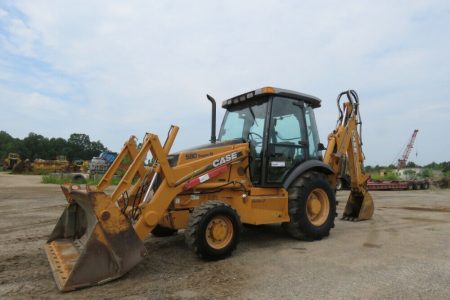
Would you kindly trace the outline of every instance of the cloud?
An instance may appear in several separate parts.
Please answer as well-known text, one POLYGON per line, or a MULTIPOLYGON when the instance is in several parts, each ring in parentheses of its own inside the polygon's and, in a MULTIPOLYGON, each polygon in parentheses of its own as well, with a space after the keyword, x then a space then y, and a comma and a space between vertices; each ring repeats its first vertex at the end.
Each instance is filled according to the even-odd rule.
POLYGON ((221 100, 262 86, 273 85, 313 94, 323 99, 323 106, 316 113, 323 141, 334 126, 337 113, 334 101, 337 94, 344 89, 355 88, 361 95, 366 157, 369 164, 389 163, 415 127, 420 129, 416 144, 422 150, 416 161, 420 163, 449 159, 450 142, 441 140, 448 111, 450 61, 449 18, 450 5, 443 1, 377 1, 352 1, 344 3, 333 1, 308 2, 288 1, 205 1, 191 2, 105 1, 8 1, 0 10, 0 101, 11 109, 9 114, 2 113, 2 129, 14 135, 23 136, 34 129, 47 136, 67 135, 73 132, 86 132, 93 139, 99 139, 117 151, 130 134, 141 136, 148 130, 164 136, 171 123, 182 127, 175 145, 178 149, 206 142, 209 136, 210 108, 204 94, 209 93, 221 100), (28 97, 35 108, 19 125, 14 116, 23 114, 21 106, 28 97), (438 144, 445 151, 435 152, 438 144), (42 100, 43 107, 34 104, 42 100), (39 116, 49 116, 50 122, 39 116), (56 127, 51 122, 64 125, 56 127))

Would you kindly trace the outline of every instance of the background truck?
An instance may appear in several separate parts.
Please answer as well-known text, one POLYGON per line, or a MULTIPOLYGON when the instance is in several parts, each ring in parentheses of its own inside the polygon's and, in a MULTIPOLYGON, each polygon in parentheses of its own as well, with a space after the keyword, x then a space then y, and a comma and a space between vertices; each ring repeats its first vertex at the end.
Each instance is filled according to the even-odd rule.
POLYGON ((103 174, 107 171, 109 167, 117 157, 117 153, 115 152, 108 151, 104 151, 97 157, 93 157, 91 161, 89 162, 88 171, 89 174, 103 174))

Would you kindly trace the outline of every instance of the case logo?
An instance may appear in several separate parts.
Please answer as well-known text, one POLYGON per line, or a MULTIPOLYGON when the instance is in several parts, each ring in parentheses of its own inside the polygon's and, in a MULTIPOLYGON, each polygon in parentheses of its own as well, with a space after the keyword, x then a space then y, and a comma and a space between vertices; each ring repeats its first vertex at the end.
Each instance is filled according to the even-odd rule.
POLYGON ((229 162, 241 156, 241 153, 239 152, 234 152, 229 154, 228 154, 224 156, 213 161, 212 165, 214 166, 212 167, 217 167, 224 164, 229 162))

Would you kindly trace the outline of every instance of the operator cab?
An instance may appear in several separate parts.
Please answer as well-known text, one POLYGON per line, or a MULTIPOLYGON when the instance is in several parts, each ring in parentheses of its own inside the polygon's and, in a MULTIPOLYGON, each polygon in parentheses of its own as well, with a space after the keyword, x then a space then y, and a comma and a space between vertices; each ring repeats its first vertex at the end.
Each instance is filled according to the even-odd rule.
POLYGON ((252 183, 257 186, 281 186, 284 180, 295 167, 308 160, 321 160, 321 155, 319 145, 319 138, 314 115, 314 108, 320 107, 321 100, 313 96, 278 88, 266 87, 223 101, 222 106, 226 111, 220 130, 218 140, 222 142, 241 140, 250 144, 249 166, 252 183))

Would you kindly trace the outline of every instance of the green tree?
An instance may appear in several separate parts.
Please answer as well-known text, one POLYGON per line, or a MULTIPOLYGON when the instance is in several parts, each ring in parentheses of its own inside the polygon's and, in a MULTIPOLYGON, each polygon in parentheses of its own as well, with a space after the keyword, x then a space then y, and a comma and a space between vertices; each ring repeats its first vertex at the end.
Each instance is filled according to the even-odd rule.
POLYGON ((431 178, 433 174, 431 169, 430 168, 426 168, 424 169, 423 169, 421 173, 421 177, 426 178, 431 178))
POLYGON ((68 140, 61 138, 47 138, 41 135, 31 132, 23 140, 16 138, 14 138, 5 131, 0 131, 0 159, 4 159, 9 153, 19 153, 22 159, 28 159, 33 160, 39 158, 49 160, 54 160, 59 155, 64 155, 68 160, 79 159, 88 160, 95 156, 99 156, 100 152, 106 150, 106 147, 99 141, 90 141, 89 135, 78 133, 71 134, 68 140))
POLYGON ((418 176, 417 175, 416 171, 412 170, 404 170, 404 173, 407 179, 414 179, 418 176))
POLYGON ((99 155, 101 151, 103 151, 106 149, 100 141, 91 142, 89 136, 85 134, 74 133, 70 135, 67 143, 69 150, 67 155, 70 160, 79 159, 87 160, 99 155))
POLYGON ((49 148, 49 140, 41 135, 31 132, 27 137, 23 139, 23 147, 21 155, 24 158, 28 158, 33 160, 38 158, 45 159, 51 159, 51 158, 48 152, 49 148))
POLYGON ((10 152, 17 153, 21 154, 20 153, 21 143, 20 139, 16 139, 14 138, 6 132, 4 131, 0 131, 0 159, 3 159, 7 157, 10 152))
POLYGON ((420 167, 414 163, 415 162, 409 161, 406 165, 407 168, 415 168, 420 167))

